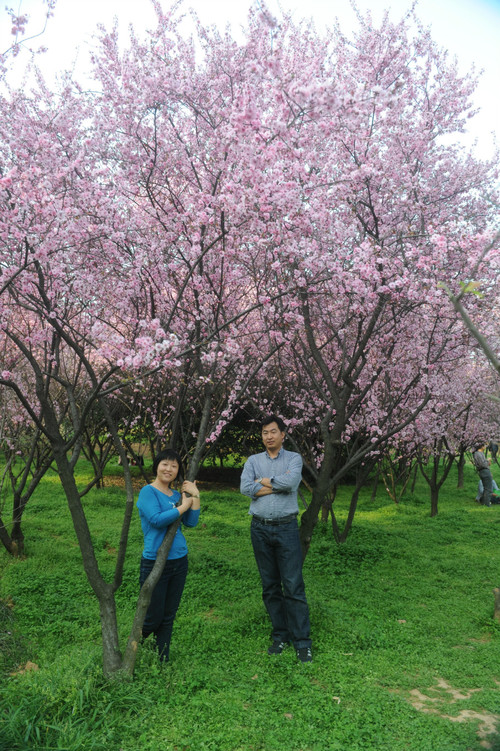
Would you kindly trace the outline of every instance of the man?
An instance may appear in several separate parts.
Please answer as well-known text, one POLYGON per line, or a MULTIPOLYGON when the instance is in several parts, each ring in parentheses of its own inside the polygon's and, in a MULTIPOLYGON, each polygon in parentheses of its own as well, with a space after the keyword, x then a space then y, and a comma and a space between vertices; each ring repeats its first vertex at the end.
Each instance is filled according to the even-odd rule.
POLYGON ((473 460, 475 467, 478 472, 483 485, 483 491, 481 503, 486 506, 491 506, 491 500, 493 479, 490 468, 490 463, 486 458, 484 452, 486 445, 484 444, 479 444, 473 454, 473 460))
POLYGON ((280 417, 271 414, 262 424, 262 438, 266 451, 249 457, 245 464, 241 477, 240 490, 242 494, 250 497, 251 533, 252 546, 262 582, 262 597, 272 623, 272 644, 268 650, 269 654, 281 654, 291 641, 295 648, 298 661, 312 662, 309 613, 302 572, 302 554, 297 519, 298 511, 297 492, 301 481, 302 459, 299 454, 284 449, 285 425, 280 417))

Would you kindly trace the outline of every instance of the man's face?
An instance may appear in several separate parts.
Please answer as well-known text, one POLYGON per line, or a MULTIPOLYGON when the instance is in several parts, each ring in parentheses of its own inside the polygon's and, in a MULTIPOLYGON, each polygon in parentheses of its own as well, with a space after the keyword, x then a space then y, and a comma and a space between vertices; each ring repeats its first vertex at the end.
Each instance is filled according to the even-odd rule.
POLYGON ((262 430, 262 438, 265 448, 269 451, 279 451, 284 441, 285 433, 280 430, 276 422, 273 422, 264 426, 262 430))

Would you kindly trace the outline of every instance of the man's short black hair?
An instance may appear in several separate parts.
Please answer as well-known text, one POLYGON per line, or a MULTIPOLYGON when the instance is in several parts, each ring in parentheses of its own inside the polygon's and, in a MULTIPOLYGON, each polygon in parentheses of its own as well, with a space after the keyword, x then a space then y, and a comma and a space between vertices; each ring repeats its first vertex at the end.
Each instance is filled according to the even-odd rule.
POLYGON ((175 461, 179 464, 179 469, 176 480, 181 480, 184 475, 182 460, 179 454, 175 450, 171 449, 165 449, 156 455, 152 466, 153 472, 156 476, 158 467, 161 461, 166 460, 175 461))
POLYGON ((276 422, 281 433, 282 432, 286 432, 286 426, 282 418, 278 416, 273 414, 264 419, 261 424, 261 429, 270 424, 276 422))

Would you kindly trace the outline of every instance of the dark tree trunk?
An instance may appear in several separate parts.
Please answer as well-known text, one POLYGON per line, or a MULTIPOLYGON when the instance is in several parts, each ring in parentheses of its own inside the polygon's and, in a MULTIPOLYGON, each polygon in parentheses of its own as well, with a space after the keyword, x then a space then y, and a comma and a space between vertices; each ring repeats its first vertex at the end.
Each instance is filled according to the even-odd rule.
POLYGON ((301 517, 300 532, 300 536, 303 558, 305 559, 310 546, 314 530, 317 523, 322 506, 329 493, 331 485, 330 478, 330 470, 333 464, 333 449, 330 443, 325 445, 325 458, 328 453, 328 459, 324 460, 317 477, 315 485, 312 491, 312 498, 309 506, 301 517))
POLYGON ((500 621, 500 588, 495 588, 493 589, 494 599, 494 616, 493 616, 499 623, 500 621))
POLYGON ((18 493, 15 492, 13 506, 13 519, 11 533, 9 534, 1 518, 0 519, 0 541, 4 546, 8 553, 14 557, 22 557, 24 554, 24 536, 21 523, 23 513, 26 503, 22 503, 18 493))
POLYGON ((18 553, 17 546, 15 542, 13 542, 0 516, 0 541, 4 547, 7 552, 14 557, 17 557, 18 553))
POLYGON ((64 442, 54 450, 55 459, 73 522, 81 553, 84 569, 88 580, 97 598, 100 610, 103 654, 103 669, 105 677, 111 677, 121 669, 121 659, 116 618, 116 609, 113 586, 107 583, 103 578, 100 572, 93 547, 90 533, 73 472, 67 457, 64 442))
POLYGON ((325 496, 328 491, 328 487, 320 484, 319 480, 313 489, 311 503, 301 517, 300 530, 300 536, 303 558, 304 560, 309 549, 313 534, 325 496))
POLYGON ((24 536, 21 524, 23 511, 25 506, 22 502, 19 493, 14 492, 13 513, 13 522, 11 534, 11 541, 15 544, 18 556, 24 556, 24 536))
POLYGON ((465 456, 465 451, 461 451, 457 464, 458 470, 457 489, 463 489, 464 485, 464 478, 465 456))
POLYGON ((106 677, 111 678, 116 675, 121 670, 123 666, 119 643, 116 610, 116 604, 112 585, 104 583, 98 596, 101 624, 103 659, 103 672, 106 677))
POLYGON ((349 509, 348 517, 345 524, 343 529, 338 538, 338 543, 344 543, 347 539, 347 538, 352 526, 359 496, 360 487, 356 486, 351 498, 349 509))
POLYGON ((423 457, 419 457, 418 462, 421 473, 429 485, 431 497, 431 517, 435 517, 438 513, 438 505, 439 491, 446 479, 455 460, 455 455, 446 448, 447 445, 445 439, 441 439, 435 442, 433 452, 430 456, 430 462, 432 462, 431 472, 429 473, 424 463, 423 457), (439 471, 442 462, 442 473, 439 478, 439 471))
POLYGON ((431 499, 431 517, 435 517, 438 513, 438 509, 439 487, 433 483, 430 487, 431 499))
POLYGON ((328 492, 327 496, 324 501, 321 508, 321 522, 326 523, 329 515, 332 511, 333 505, 335 499, 336 493, 336 487, 328 492))
POLYGON ((415 491, 416 483, 418 472, 418 470, 419 466, 417 461, 415 464, 413 475, 413 479, 412 482, 411 489, 412 495, 415 491))
POLYGON ((24 466, 21 472, 15 472, 15 457, 11 451, 11 455, 5 454, 6 464, 5 469, 9 476, 13 496, 12 527, 10 536, 0 518, 0 541, 12 556, 23 556, 25 551, 25 539, 22 527, 22 517, 26 506, 52 462, 52 453, 46 445, 39 453, 36 449, 40 439, 41 432, 37 429, 31 439, 31 444, 25 458, 23 456, 24 466))
MULTIPOLYGON (((361 488, 367 480, 371 468, 369 464, 360 469, 357 477, 355 489, 352 494, 349 509, 348 516, 342 531, 341 532, 335 519, 334 534, 335 538, 338 543, 343 543, 346 541, 352 527, 361 488)), ((333 510, 332 512, 332 522, 333 520, 333 510)))

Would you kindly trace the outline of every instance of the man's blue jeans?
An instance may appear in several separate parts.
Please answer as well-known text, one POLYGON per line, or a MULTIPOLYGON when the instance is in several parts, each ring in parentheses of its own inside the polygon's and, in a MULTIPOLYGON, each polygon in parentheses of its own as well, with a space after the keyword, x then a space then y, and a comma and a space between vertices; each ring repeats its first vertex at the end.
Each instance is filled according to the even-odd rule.
MULTIPOLYGON (((188 571, 188 558, 185 556, 177 559, 167 560, 159 580, 153 591, 150 603, 142 629, 142 638, 147 638, 150 634, 154 634, 160 658, 163 662, 167 662, 169 657, 169 649, 174 621, 181 599, 188 571)), ((141 558, 140 573, 140 585, 142 585, 152 569, 155 561, 141 558)))
POLYGON ((272 623, 272 641, 293 642, 296 649, 311 646, 309 613, 302 572, 302 555, 297 520, 294 519, 287 523, 279 525, 265 525, 252 518, 251 529, 251 538, 255 557, 262 582, 262 597, 272 623))

